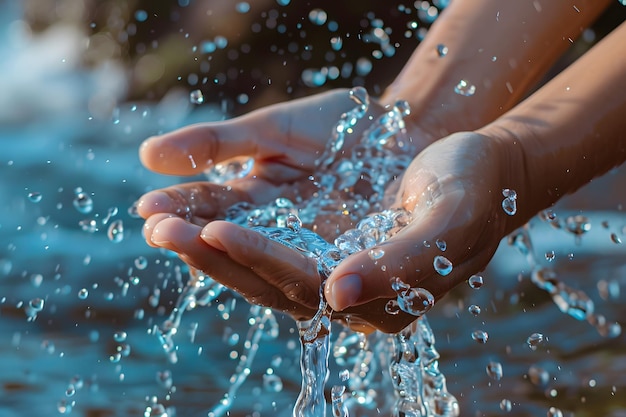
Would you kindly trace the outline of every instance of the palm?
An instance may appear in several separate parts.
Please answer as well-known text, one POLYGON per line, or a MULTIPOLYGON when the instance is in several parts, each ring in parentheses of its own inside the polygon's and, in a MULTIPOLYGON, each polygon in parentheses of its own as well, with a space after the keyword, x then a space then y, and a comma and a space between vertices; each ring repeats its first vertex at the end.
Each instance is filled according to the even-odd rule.
MULTIPOLYGON (((316 97, 317 102, 300 102, 301 109, 273 108, 249 116, 248 126, 227 122, 212 133, 239 138, 229 144, 219 140, 220 147, 203 145, 215 162, 243 155, 255 157, 255 168, 248 177, 233 181, 226 186, 202 182, 185 184, 145 195, 139 212, 147 219, 145 231, 150 244, 176 251, 183 260, 237 291, 252 302, 280 309, 298 318, 310 318, 318 306, 319 279, 314 261, 253 231, 225 222, 212 220, 221 217, 229 206, 241 200, 261 205, 276 197, 296 193, 302 195, 311 184, 308 177, 314 173, 315 161, 323 149, 328 138, 328 133, 340 114, 352 105, 349 100, 337 105, 339 96, 331 94, 316 97), (324 112, 319 124, 303 123, 310 113, 326 102, 334 111, 324 112)), ((426 288, 439 298, 455 285, 486 266, 505 230, 501 209, 497 210, 501 196, 497 177, 500 168, 485 162, 497 160, 494 150, 482 137, 472 134, 460 134, 433 144, 420 154, 407 170, 399 189, 389 191, 396 195, 394 206, 401 206, 413 213, 413 221, 383 245, 385 256, 375 263, 364 253, 354 254, 339 265, 326 284, 326 294, 332 306, 349 307, 336 314, 357 327, 364 325, 390 332, 399 330, 415 318, 409 315, 389 316, 384 309, 386 302, 395 295, 390 286, 390 277, 398 277, 412 286, 426 288), (362 282, 358 298, 342 304, 351 290, 336 284, 342 276, 351 273, 360 274, 362 282), (454 268, 449 276, 441 277, 433 270, 433 256, 443 254, 452 261, 454 268), (434 243, 438 239, 447 242, 448 250, 440 254, 434 243), (433 243, 428 249, 423 241, 433 243)), ((150 167, 165 173, 191 173, 185 154, 201 155, 197 138, 181 151, 181 144, 197 133, 188 131, 152 149, 143 149, 143 161, 150 167), (178 166, 173 152, 165 152, 168 161, 149 160, 169 145, 178 151, 178 166)))

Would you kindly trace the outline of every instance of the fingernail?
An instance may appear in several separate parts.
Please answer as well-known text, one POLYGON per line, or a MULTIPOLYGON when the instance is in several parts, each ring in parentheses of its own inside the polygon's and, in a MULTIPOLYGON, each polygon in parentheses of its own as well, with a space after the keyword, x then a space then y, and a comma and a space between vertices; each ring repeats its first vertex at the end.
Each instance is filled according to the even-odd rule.
POLYGON ((217 238, 210 234, 208 234, 203 231, 201 234, 201 238, 210 246, 218 250, 223 252, 227 252, 226 248, 224 246, 217 238))
POLYGON ((172 212, 174 208, 172 203, 172 199, 169 195, 162 191, 158 190, 147 193, 141 198, 138 204, 138 209, 147 211, 158 212, 172 212))
POLYGON ((326 299, 332 308, 337 311, 341 311, 346 308, 353 305, 360 298, 362 287, 362 280, 360 276, 356 274, 350 274, 338 278, 332 281, 330 287, 327 287, 325 291, 326 299))
POLYGON ((179 248, 182 249, 186 247, 188 243, 197 238, 200 230, 198 226, 188 223, 181 219, 176 217, 168 217, 157 223, 154 228, 151 235, 151 241, 155 244, 180 253, 179 248))

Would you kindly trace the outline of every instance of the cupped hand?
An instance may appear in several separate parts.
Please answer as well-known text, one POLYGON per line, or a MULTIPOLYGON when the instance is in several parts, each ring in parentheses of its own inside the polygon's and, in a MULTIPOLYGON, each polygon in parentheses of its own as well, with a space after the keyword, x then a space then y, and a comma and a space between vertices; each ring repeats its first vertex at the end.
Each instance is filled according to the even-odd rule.
POLYGON ((195 224, 202 225, 215 218, 223 217, 225 210, 236 202, 246 201, 254 204, 265 203, 279 196, 301 192, 300 188, 311 188, 312 184, 308 177, 314 173, 316 159, 320 157, 328 140, 332 128, 342 113, 354 107, 355 103, 350 99, 346 89, 336 91, 263 108, 241 117, 227 121, 192 125, 161 136, 148 139, 140 146, 140 159, 147 168, 163 174, 187 176, 200 174, 217 164, 223 164, 236 158, 251 157, 255 160, 252 171, 244 178, 219 185, 203 181, 190 182, 148 193, 140 199, 138 207, 139 214, 148 220, 145 231, 149 245, 152 226, 165 215, 182 217, 195 224))
MULTIPOLYGON (((226 210, 235 203, 244 201, 256 205, 268 203, 277 197, 305 196, 316 189, 310 178, 316 174, 316 161, 323 153, 333 128, 343 113, 354 108, 356 103, 349 98, 348 90, 335 90, 330 92, 267 107, 229 121, 197 124, 144 141, 140 149, 140 159, 147 168, 160 173, 175 175, 197 175, 216 164, 242 157, 254 157, 254 168, 247 176, 221 184, 199 181, 186 183, 150 192, 140 198, 137 212, 146 219, 143 232, 149 245, 174 250, 187 263, 205 272, 244 295, 248 300, 287 311, 298 318, 312 317, 318 305, 320 283, 313 261, 248 230, 223 222, 210 222, 224 217, 226 210), (225 254, 225 246, 237 246, 236 251, 225 254), (224 245, 212 236, 220 237, 224 245)), ((357 124, 348 139, 354 141, 367 126, 367 118, 371 119, 384 112, 383 107, 371 102, 366 120, 357 124)), ((420 150, 429 139, 415 129, 414 145, 420 150)), ((353 143, 346 143, 343 148, 348 150, 353 143)))
MULTIPOLYGON (((147 193, 140 200, 138 211, 146 220, 144 231, 148 244, 177 252, 181 259, 241 294, 251 302, 270 306, 288 313, 299 319, 311 318, 318 306, 320 280, 314 260, 248 229, 215 219, 222 218, 227 208, 240 201, 263 204, 279 196, 303 194, 303 189, 311 188, 310 176, 315 174, 316 160, 324 150, 331 130, 341 114, 355 106, 344 89, 265 108, 229 121, 194 125, 145 141, 140 150, 141 160, 147 167, 160 173, 182 175, 198 174, 212 165, 243 156, 255 158, 254 169, 248 176, 221 185, 199 180, 147 193)), ((385 311, 386 302, 394 296, 389 280, 397 277, 412 286, 424 287, 439 297, 465 277, 464 271, 479 270, 486 264, 503 234, 498 231, 489 239, 476 240, 474 248, 467 249, 465 237, 473 220, 480 234, 490 214, 473 206, 479 201, 484 203, 485 178, 492 178, 498 169, 489 164, 487 141, 474 133, 454 136, 430 146, 411 165, 403 178, 394 205, 413 212, 413 222, 381 247, 386 255, 374 262, 365 252, 352 255, 341 264, 328 280, 325 293, 336 314, 355 328, 376 328, 386 331, 398 331, 414 318, 408 314, 392 316, 385 311), (431 266, 437 240, 446 241, 449 250, 443 254, 453 262, 453 272, 447 277, 439 277, 431 266), (469 256, 478 248, 482 256, 469 256), (483 175, 486 166, 494 171, 483 175)), ((488 184, 490 196, 499 199, 499 191, 488 184)), ((410 132, 415 139, 420 135, 416 129, 410 132)))
POLYGON ((380 301, 397 297, 390 283, 398 279, 414 288, 424 288, 438 300, 455 286, 483 270, 490 260, 504 236, 525 221, 507 213, 503 208, 503 190, 511 187, 508 182, 512 174, 506 145, 498 140, 475 133, 464 132, 451 135, 430 145, 415 158, 404 174, 394 205, 403 208, 412 214, 410 223, 377 247, 377 254, 384 253, 382 257, 371 258, 368 251, 359 252, 347 258, 334 271, 325 284, 326 299, 335 310, 349 313, 370 306, 368 313, 362 317, 369 325, 387 332, 399 331, 416 317, 406 314, 391 315, 380 313, 380 301), (449 260, 452 270, 444 267, 449 260))
MULTIPOLYGON (((166 217, 180 217, 194 224, 203 225, 217 218, 224 218, 225 211, 235 203, 244 201, 256 205, 268 203, 278 197, 305 199, 318 189, 314 183, 317 172, 316 162, 322 155, 334 127, 343 113, 353 109, 357 105, 350 97, 347 89, 328 92, 263 108, 243 116, 228 121, 197 124, 146 140, 140 147, 140 160, 148 168, 159 173, 184 176, 199 175, 216 164, 224 164, 239 158, 254 158, 254 164, 251 172, 243 178, 216 185, 207 181, 194 181, 150 192, 140 198, 138 208, 139 214, 147 220, 144 231, 149 245, 156 246, 150 237, 154 226, 166 217)), ((354 127, 354 132, 346 136, 346 143, 342 149, 349 150, 369 124, 367 119, 371 120, 384 112, 384 108, 372 101, 365 118, 354 127)), ((420 150, 432 139, 426 133, 415 128, 412 140, 414 147, 420 150)), ((336 234, 336 226, 330 231, 336 234)))

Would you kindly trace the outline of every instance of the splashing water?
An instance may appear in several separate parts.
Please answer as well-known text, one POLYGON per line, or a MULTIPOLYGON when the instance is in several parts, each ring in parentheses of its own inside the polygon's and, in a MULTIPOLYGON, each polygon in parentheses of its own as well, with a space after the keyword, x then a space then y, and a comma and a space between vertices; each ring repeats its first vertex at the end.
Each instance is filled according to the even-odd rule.
MULTIPOLYGON (((600 335, 608 337, 618 337, 621 333, 621 327, 619 323, 607 323, 605 317, 594 313, 595 307, 594 303, 585 292, 571 287, 560 280, 555 269, 541 266, 533 251, 532 244, 528 230, 528 224, 510 235, 508 239, 509 244, 517 248, 525 257, 531 269, 530 280, 539 288, 547 292, 551 297, 556 306, 563 312, 578 320, 586 320, 597 330, 600 335)), ((577 243, 580 243, 581 236, 590 230, 591 224, 588 218, 582 215, 569 216, 565 222, 566 226, 565 230, 575 235, 577 243)), ((556 215, 550 212, 550 215, 543 215, 539 217, 553 225, 556 221, 560 228, 556 215)))
POLYGON ((392 358, 390 362, 390 372, 397 399, 393 411, 394 416, 428 417, 433 416, 458 416, 460 412, 457 400, 447 391, 445 378, 438 368, 439 355, 434 346, 435 340, 431 329, 425 316, 415 321, 401 332, 393 336, 393 347, 392 358))
MULTIPOLYGON (((347 136, 353 134, 356 123, 365 116, 369 108, 369 97, 363 87, 350 90, 350 96, 357 106, 343 114, 333 130, 326 148, 316 163, 319 174, 314 180, 318 191, 311 197, 293 199, 279 198, 264 206, 253 206, 247 203, 238 203, 227 210, 226 220, 252 229, 316 261, 320 278, 320 301, 317 313, 310 320, 297 323, 300 336, 302 383, 301 390, 293 411, 293 416, 325 416, 327 406, 323 391, 329 374, 328 361, 331 350, 331 310, 324 299, 323 288, 325 280, 342 260, 352 253, 368 250, 373 260, 380 260, 385 253, 378 246, 410 222, 410 213, 400 209, 380 211, 380 204, 386 186, 398 178, 408 165, 414 152, 413 144, 404 138, 404 118, 409 112, 408 105, 401 100, 376 119, 351 149, 345 152, 347 136), (336 237, 333 243, 326 242, 322 237, 305 227, 313 224, 324 216, 346 216, 357 225, 336 237), (349 156, 339 158, 340 152, 349 156)), ((401 351, 392 354, 391 364, 397 356, 400 364, 390 366, 391 375, 402 376, 395 389, 397 400, 394 415, 437 416, 458 416, 458 402, 447 392, 443 375, 438 370, 438 355, 434 347, 434 336, 423 315, 434 305, 434 296, 424 289, 404 285, 397 290, 398 297, 393 301, 398 309, 420 318, 412 326, 396 336, 395 346, 401 351), (406 377, 413 380, 409 394, 403 381, 406 377), (409 345, 416 350, 409 358, 404 356, 409 345)), ((155 326, 154 331, 172 362, 177 360, 174 339, 184 311, 209 303, 225 289, 198 271, 193 271, 171 315, 161 328, 155 326), (197 297, 200 293, 204 294, 201 302, 197 297)), ((349 389, 335 388, 331 403, 334 416, 347 416, 350 403, 357 397, 361 405, 367 402, 365 392, 366 378, 350 378, 349 389)), ((255 352, 248 351, 231 379, 231 387, 220 403, 209 412, 210 417, 226 415, 239 387, 248 375, 244 370, 249 368, 255 352)), ((212 181, 222 181, 246 175, 252 169, 253 159, 242 164, 211 168, 208 174, 212 181)), ((259 328, 248 333, 246 346, 257 346, 259 328)), ((373 351, 387 352, 387 338, 379 338, 373 351)), ((270 309, 252 307, 250 316, 263 311, 262 317, 273 317, 270 309)), ((446 264, 441 273, 445 275, 452 267, 446 264)), ((441 251, 445 250, 445 242, 437 242, 441 251)), ((361 346, 361 350, 367 355, 368 350, 361 346)))
POLYGON ((502 207, 506 214, 512 216, 516 214, 517 210, 517 206, 516 202, 517 198, 517 195, 515 191, 510 189, 503 189, 501 194, 505 197, 502 202, 502 207))

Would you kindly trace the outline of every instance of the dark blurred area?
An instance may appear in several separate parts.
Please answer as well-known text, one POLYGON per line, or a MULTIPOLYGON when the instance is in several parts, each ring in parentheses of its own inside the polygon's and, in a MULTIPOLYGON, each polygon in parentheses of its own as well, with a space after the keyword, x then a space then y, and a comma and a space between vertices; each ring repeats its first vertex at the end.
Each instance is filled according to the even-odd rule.
MULTIPOLYGON (((84 65, 94 67, 107 60, 120 60, 127 70, 128 82, 127 100, 158 100, 174 87, 201 91, 206 102, 219 104, 226 112, 237 115, 264 105, 317 92, 329 88, 362 85, 376 96, 390 82, 422 39, 430 25, 450 0, 416 1, 348 1, 318 2, 287 0, 174 0, 164 1, 142 0, 129 1, 115 0, 58 0, 52 1, 28 0, 24 2, 25 17, 34 32, 41 31, 52 24, 63 22, 78 26, 85 32, 87 44, 83 55, 84 65)), ((626 8, 616 1, 593 28, 589 30, 560 63, 557 69, 569 62, 626 18, 626 8)))
POLYGON ((375 95, 390 82, 415 48, 447 1, 424 2, 384 1, 307 2, 291 0, 253 0, 249 1, 213 0, 131 1, 59 0, 47 2, 31 0, 24 3, 25 13, 32 30, 36 32, 60 21, 82 26, 89 39, 83 58, 86 66, 96 66, 106 60, 123 60, 128 71, 128 100, 158 100, 174 87, 203 91, 205 102, 217 103, 230 113, 239 114, 263 105, 309 94, 329 88, 364 85, 375 95))

